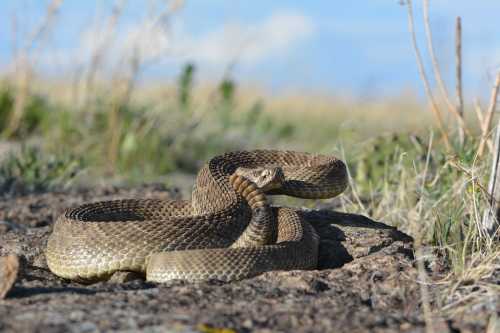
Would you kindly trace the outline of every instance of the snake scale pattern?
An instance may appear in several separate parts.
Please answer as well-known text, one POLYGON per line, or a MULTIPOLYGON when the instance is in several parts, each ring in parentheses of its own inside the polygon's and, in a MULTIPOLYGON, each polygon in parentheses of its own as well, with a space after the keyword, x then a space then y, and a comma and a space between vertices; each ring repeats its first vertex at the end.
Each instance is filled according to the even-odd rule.
POLYGON ((57 219, 47 244, 46 255, 48 266, 52 272, 63 278, 84 282, 90 282, 108 279, 115 271, 132 271, 144 274, 149 281, 162 282, 174 279, 195 280, 216 279, 226 281, 238 280, 274 270, 313 269, 317 267, 318 237, 311 225, 301 217, 295 209, 271 206, 267 200, 267 195, 286 195, 310 199, 335 197, 347 187, 347 172, 343 162, 332 156, 288 151, 256 150, 227 153, 213 158, 203 166, 197 176, 190 201, 143 199, 128 199, 90 203, 68 210, 57 219))

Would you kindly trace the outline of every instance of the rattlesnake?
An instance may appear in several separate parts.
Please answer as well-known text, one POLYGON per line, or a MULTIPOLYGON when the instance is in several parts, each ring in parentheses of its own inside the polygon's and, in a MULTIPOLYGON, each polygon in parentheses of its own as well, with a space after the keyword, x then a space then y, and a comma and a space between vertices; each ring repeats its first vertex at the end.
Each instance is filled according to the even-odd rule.
POLYGON ((150 199, 130 199, 89 203, 67 211, 57 219, 47 245, 46 256, 49 269, 58 276, 83 282, 107 279, 116 271, 134 271, 146 274, 147 280, 161 282, 173 279, 199 280, 214 279, 230 281, 253 276, 270 270, 313 269, 317 264, 318 237, 311 225, 292 208, 272 207, 267 203, 266 194, 283 194, 303 198, 328 198, 340 194, 347 185, 347 175, 344 163, 333 156, 286 151, 257 150, 227 153, 213 158, 199 171, 190 201, 170 201, 150 199))

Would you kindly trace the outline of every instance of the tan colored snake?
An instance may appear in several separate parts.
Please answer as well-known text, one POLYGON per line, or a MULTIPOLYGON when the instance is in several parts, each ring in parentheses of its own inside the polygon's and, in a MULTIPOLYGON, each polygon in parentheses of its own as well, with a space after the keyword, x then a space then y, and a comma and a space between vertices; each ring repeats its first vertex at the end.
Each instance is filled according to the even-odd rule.
POLYGON ((145 273, 147 280, 161 282, 173 279, 199 280, 214 279, 229 281, 253 276, 270 270, 313 269, 317 264, 318 237, 311 225, 292 208, 272 207, 267 203, 266 194, 281 194, 304 198, 330 198, 339 194, 347 187, 347 172, 343 162, 332 156, 285 151, 257 150, 228 153, 212 158, 198 173, 191 201, 165 201, 150 199, 130 199, 90 203, 69 210, 57 219, 47 245, 46 256, 49 268, 58 276, 83 282, 107 279, 116 271, 133 271, 145 273))

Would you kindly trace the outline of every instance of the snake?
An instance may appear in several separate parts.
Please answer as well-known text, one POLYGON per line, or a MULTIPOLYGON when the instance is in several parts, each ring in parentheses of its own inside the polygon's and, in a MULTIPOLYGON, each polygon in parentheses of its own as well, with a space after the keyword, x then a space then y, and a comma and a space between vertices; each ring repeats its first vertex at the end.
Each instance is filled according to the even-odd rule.
POLYGON ((164 282, 177 279, 191 281, 209 280, 234 281, 256 276, 264 272, 280 270, 308 270, 317 268, 319 237, 310 222, 304 219, 296 208, 271 205, 267 197, 271 195, 284 195, 307 199, 321 199, 335 197, 344 191, 348 183, 347 171, 344 162, 332 155, 280 150, 231 151, 214 157, 203 165, 197 175, 190 200, 126 199, 91 202, 67 210, 57 218, 47 243, 45 254, 49 269, 59 277, 84 283, 107 280, 117 271, 135 272, 144 275, 147 281, 164 282))

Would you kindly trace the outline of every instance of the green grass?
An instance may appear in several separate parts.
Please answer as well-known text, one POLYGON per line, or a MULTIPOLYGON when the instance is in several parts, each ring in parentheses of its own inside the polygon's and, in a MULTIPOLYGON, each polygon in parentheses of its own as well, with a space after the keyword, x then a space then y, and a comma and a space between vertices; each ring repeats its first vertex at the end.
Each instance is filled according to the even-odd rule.
MULTIPOLYGON (((180 78, 177 96, 173 100, 156 104, 146 102, 142 103, 101 98, 96 98, 91 107, 80 109, 67 104, 50 101, 40 95, 29 95, 20 126, 13 131, 7 131, 6 127, 0 127, 0 131, 6 139, 23 141, 35 137, 42 138, 44 151, 52 154, 63 155, 73 154, 80 157, 93 173, 100 174, 104 173, 131 180, 136 177, 149 178, 178 171, 195 173, 204 161, 216 154, 230 150, 245 149, 257 146, 267 146, 267 142, 284 142, 294 134, 294 124, 286 121, 276 121, 272 115, 265 112, 263 103, 257 100, 248 108, 240 108, 235 100, 236 85, 230 79, 223 80, 215 91, 214 98, 202 108, 192 103, 192 92, 191 83, 195 68, 188 64, 180 78)), ((9 117, 13 114, 15 90, 5 85, 0 91, 0 118, 3 124, 7 124, 9 117)))
POLYGON ((81 160, 70 155, 66 156, 58 156, 42 154, 38 148, 24 146, 19 153, 11 153, 0 165, 0 194, 7 192, 23 193, 53 190, 62 187, 69 185, 83 167, 81 160))
POLYGON ((395 135, 390 137, 381 137, 366 149, 368 155, 363 155, 355 165, 354 175, 355 183, 353 187, 358 197, 364 200, 360 203, 352 199, 347 199, 350 209, 359 210, 373 217, 397 226, 415 237, 422 239, 425 244, 437 247, 441 251, 450 267, 465 264, 463 255, 458 259, 455 255, 466 253, 466 257, 472 253, 480 251, 488 245, 491 239, 480 235, 481 231, 478 226, 487 202, 487 196, 484 191, 490 160, 477 160, 474 155, 478 142, 471 140, 454 155, 436 147, 440 144, 432 140, 426 141, 413 137, 395 135))

